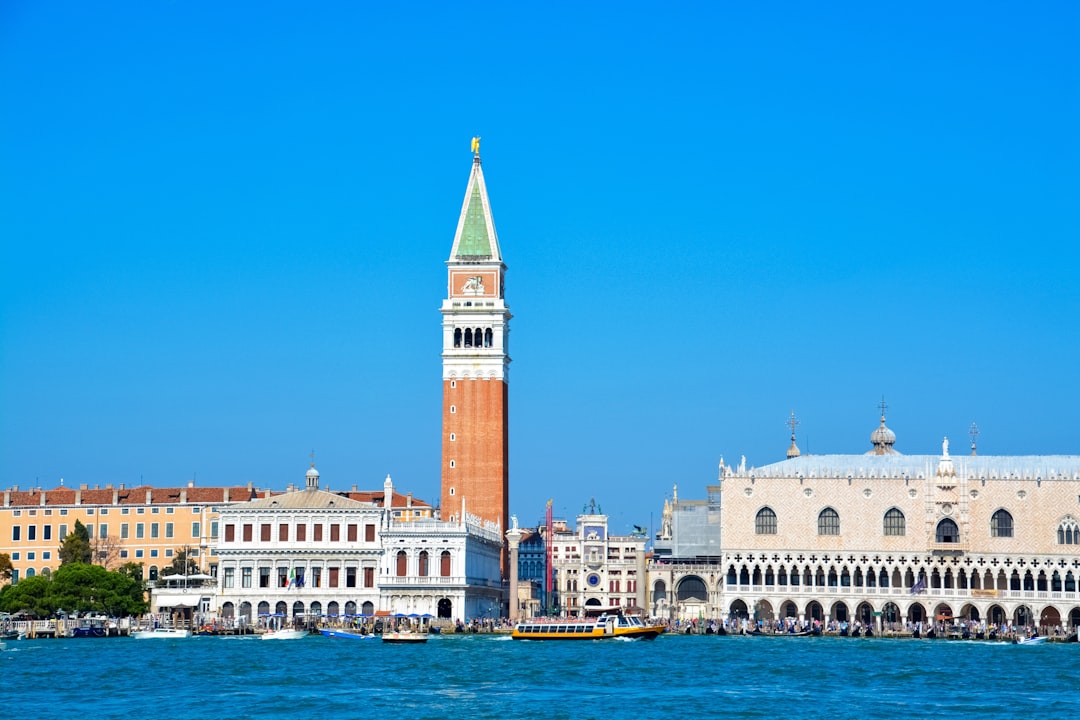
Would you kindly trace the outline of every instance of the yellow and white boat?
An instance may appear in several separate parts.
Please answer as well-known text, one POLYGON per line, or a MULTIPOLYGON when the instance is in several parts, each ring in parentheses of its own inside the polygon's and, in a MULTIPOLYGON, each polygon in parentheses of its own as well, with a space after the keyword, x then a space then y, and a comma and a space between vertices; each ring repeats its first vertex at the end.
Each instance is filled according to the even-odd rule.
POLYGON ((664 625, 646 625, 639 616, 619 613, 604 613, 594 618, 576 618, 542 619, 520 622, 516 624, 512 632, 512 638, 519 640, 570 640, 631 639, 652 640, 665 631, 664 625))

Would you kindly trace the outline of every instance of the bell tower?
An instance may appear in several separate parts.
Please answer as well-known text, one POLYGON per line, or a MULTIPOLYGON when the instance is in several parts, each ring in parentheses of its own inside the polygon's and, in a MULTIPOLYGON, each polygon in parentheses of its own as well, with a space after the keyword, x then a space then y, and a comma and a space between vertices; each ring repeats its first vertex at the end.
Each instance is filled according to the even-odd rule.
POLYGON ((511 315, 504 299, 504 265, 489 203, 477 139, 473 140, 474 159, 449 259, 447 296, 442 305, 443 348, 442 352, 443 396, 441 512, 443 520, 464 521, 465 514, 497 525, 500 537, 507 527, 508 509, 508 334, 511 315))

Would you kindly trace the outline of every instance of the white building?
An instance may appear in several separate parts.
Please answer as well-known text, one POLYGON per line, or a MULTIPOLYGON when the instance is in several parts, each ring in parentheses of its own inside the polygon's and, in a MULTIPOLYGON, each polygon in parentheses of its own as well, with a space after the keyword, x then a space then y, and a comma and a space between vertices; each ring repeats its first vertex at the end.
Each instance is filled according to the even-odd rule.
POLYGON ((432 518, 428 507, 418 503, 414 510, 410 496, 401 508, 388 475, 380 502, 355 500, 342 493, 319 490, 319 474, 313 467, 307 471, 305 488, 221 508, 219 545, 216 550, 219 561, 217 609, 222 618, 253 624, 261 614, 276 613, 294 619, 341 615, 375 615, 378 611, 428 614, 446 620, 463 620, 486 613, 493 603, 497 614, 501 593, 499 570, 500 538, 493 532, 465 523, 451 523, 432 518))

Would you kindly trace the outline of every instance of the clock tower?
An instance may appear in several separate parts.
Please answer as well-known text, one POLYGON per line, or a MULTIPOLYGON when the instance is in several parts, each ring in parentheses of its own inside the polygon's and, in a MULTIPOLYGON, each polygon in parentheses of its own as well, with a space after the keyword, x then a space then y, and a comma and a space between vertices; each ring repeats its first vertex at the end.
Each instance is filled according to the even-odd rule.
MULTIPOLYGON (((507 343, 511 315, 504 299, 504 278, 506 270, 495 229, 479 154, 479 139, 473 139, 474 159, 449 259, 447 295, 441 306, 443 335, 442 363, 443 375, 443 407, 441 513, 443 520, 472 520, 498 530, 500 537, 508 526, 508 367, 510 362, 507 343)), ((504 551, 502 571, 506 575, 504 551)))

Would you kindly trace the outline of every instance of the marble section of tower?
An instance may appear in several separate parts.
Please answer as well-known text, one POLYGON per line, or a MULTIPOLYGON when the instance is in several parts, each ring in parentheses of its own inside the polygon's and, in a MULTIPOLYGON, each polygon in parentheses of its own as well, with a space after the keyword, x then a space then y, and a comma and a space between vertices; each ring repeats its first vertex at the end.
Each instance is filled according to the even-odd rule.
POLYGON ((507 339, 511 315, 504 299, 505 268, 496 234, 479 154, 475 154, 448 264, 447 297, 441 306, 443 333, 443 409, 441 515, 444 520, 472 521, 502 532, 508 525, 508 356, 507 339))

